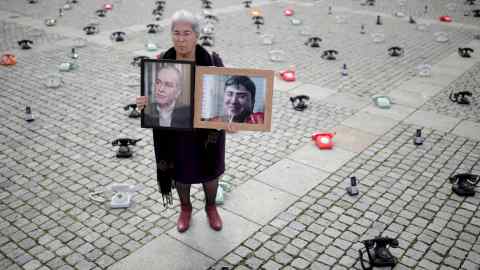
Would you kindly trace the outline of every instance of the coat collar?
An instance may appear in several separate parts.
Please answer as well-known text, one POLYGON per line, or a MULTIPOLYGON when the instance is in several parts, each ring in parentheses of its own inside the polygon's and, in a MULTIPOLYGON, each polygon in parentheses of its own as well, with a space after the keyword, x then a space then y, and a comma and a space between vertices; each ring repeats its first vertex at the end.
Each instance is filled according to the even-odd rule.
MULTIPOLYGON (((195 50, 195 61, 196 65, 201 66, 213 66, 210 55, 206 49, 205 49, 201 46, 197 44, 195 50)), ((176 52, 174 47, 173 47, 168 50, 164 53, 163 59, 176 60, 176 52)))

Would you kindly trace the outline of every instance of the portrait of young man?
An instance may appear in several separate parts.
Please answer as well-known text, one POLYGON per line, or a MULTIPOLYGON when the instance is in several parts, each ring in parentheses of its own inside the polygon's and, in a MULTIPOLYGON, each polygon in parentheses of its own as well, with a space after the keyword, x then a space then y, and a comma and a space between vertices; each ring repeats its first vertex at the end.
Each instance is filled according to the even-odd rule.
POLYGON ((191 90, 191 68, 190 64, 177 64, 169 62, 164 63, 146 62, 144 69, 145 96, 148 96, 148 102, 143 112, 142 127, 148 127, 153 128, 160 127, 183 128, 192 128, 193 124, 191 99, 192 95, 191 90))

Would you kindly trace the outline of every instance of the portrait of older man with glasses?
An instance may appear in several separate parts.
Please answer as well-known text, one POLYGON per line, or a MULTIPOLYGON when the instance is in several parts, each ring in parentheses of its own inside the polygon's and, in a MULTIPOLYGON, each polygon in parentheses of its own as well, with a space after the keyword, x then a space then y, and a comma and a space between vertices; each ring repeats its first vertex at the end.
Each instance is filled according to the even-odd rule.
POLYGON ((182 72, 172 64, 160 65, 159 63, 157 66, 153 89, 151 103, 146 106, 144 112, 144 125, 151 127, 164 127, 187 128, 191 128, 192 125, 191 107, 177 101, 184 90, 184 86, 182 82, 182 72))

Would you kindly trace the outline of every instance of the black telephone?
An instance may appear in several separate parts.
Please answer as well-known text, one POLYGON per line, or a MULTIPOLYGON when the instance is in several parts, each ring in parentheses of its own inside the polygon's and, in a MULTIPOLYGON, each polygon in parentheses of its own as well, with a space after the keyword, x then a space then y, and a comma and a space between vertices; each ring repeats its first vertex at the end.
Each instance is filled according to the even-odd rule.
POLYGON ((256 15, 258 16, 253 16, 252 19, 254 20, 254 24, 259 25, 263 25, 264 23, 264 18, 265 17, 261 16, 256 15))
POLYGON ((203 36, 202 35, 199 39, 202 41, 201 45, 204 46, 212 47, 214 43, 214 39, 213 36, 207 35, 203 36))
POLYGON ((212 7, 212 2, 208 0, 202 0, 202 8, 207 9, 211 9, 212 7))
POLYGON ((159 28, 159 25, 157 24, 149 24, 146 26, 148 30, 148 33, 153 34, 157 33, 159 28))
POLYGON ((374 6, 375 4, 375 0, 364 0, 366 1, 360 4, 363 6, 367 5, 370 6, 374 6))
POLYGON ((111 34, 111 39, 117 42, 121 42, 125 41, 125 39, 126 33, 121 31, 116 31, 111 34))
POLYGON ((20 49, 28 50, 26 49, 31 49, 32 47, 30 46, 34 43, 32 42, 34 41, 25 39, 23 40, 18 41, 18 45, 22 48, 20 49))
POLYGON ((252 1, 251 0, 247 0, 242 2, 245 6, 245 8, 250 8, 252 3, 252 1))
POLYGON ((131 65, 135 66, 139 66, 140 68, 142 61, 142 60, 146 59, 150 59, 149 58, 148 56, 137 56, 135 57, 134 57, 131 63, 131 65))
POLYGON ((338 51, 334 50, 325 50, 322 55, 321 58, 328 60, 336 60, 335 54, 336 56, 338 53, 338 51))
POLYGON ((412 24, 416 24, 416 22, 414 18, 412 17, 414 16, 409 16, 409 23, 412 24))
POLYGON ((298 111, 303 111, 309 106, 305 103, 310 99, 308 95, 296 95, 298 96, 290 97, 290 100, 294 109, 298 111))
POLYGON ((152 13, 155 14, 153 15, 158 14, 155 12, 157 12, 161 15, 164 11, 164 7, 163 5, 159 5, 158 7, 157 5, 152 13))
POLYGON ((96 15, 97 13, 97 16, 101 17, 105 17, 106 15, 107 10, 103 9, 98 9, 100 10, 96 10, 95 13, 96 15))
POLYGON ((129 115, 129 118, 138 118, 142 115, 141 114, 137 109, 137 105, 135 104, 129 104, 124 107, 125 112, 126 111, 127 111, 131 108, 132 110, 129 115))
POLYGON ((86 33, 88 35, 92 35, 98 33, 99 31, 98 27, 95 25, 90 24, 83 28, 83 29, 86 33))
POLYGON ((465 4, 474 5, 475 5, 475 1, 477 0, 466 0, 465 3, 465 4))
POLYGON ((219 21, 218 17, 215 16, 215 15, 207 14, 209 15, 205 15, 204 18, 206 20, 210 20, 218 22, 219 21))
POLYGON ((37 0, 26 0, 29 2, 27 3, 34 4, 38 2, 38 0, 37 0))
POLYGON ((161 7, 163 8, 165 6, 166 2, 162 0, 158 1, 157 2, 156 0, 155 5, 158 7, 156 8, 161 7))
POLYGON ((474 17, 480 17, 480 9, 474 9, 476 10, 472 10, 473 16, 474 17))
POLYGON ((319 37, 310 37, 305 43, 305 45, 312 47, 320 47, 319 41, 320 42, 323 40, 319 37))
POLYGON ((131 145, 136 145, 137 142, 141 140, 142 139, 140 139, 120 138, 118 139, 117 139, 112 142, 112 146, 120 146, 117 152, 116 156, 119 158, 128 158, 132 156, 132 154, 133 154, 128 146, 131 145))
POLYGON ((362 241, 365 247, 368 257, 370 266, 366 267, 364 263, 363 253, 361 249, 359 250, 360 258, 361 265, 364 270, 370 270, 374 267, 389 267, 393 268, 397 263, 398 259, 393 256, 388 249, 388 245, 389 246, 396 249, 399 245, 398 240, 387 237, 376 237, 375 239, 367 240, 362 241))
POLYGON ((151 14, 155 16, 157 21, 160 20, 160 19, 163 15, 163 10, 155 9, 151 12, 153 13, 151 14))
POLYGON ((474 51, 472 48, 466 47, 464 48, 459 48, 458 51, 459 55, 464 58, 469 58, 471 57, 471 53, 475 52, 474 51))
POLYGON ((467 98, 472 96, 472 92, 468 91, 462 91, 454 93, 453 91, 452 91, 449 96, 449 99, 453 102, 464 105, 468 105, 470 104, 470 100, 467 98))
POLYGON ((457 195, 462 196, 473 196, 475 195, 475 191, 474 189, 480 180, 480 176, 478 175, 471 174, 467 173, 460 173, 462 174, 457 174, 450 177, 449 178, 450 182, 454 185, 452 185, 452 191, 456 193, 457 195))
POLYGON ((404 49, 400 47, 396 46, 394 46, 388 49, 388 51, 390 56, 394 57, 398 57, 403 55, 404 51, 404 49))

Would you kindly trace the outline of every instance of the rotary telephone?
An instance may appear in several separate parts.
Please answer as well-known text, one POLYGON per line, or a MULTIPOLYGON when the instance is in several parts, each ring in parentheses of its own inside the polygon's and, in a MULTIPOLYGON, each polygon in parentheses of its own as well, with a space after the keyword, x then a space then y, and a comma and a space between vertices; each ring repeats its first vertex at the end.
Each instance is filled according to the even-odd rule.
POLYGON ((468 91, 462 91, 454 93, 453 91, 452 91, 449 96, 449 99, 453 102, 464 105, 468 105, 470 104, 470 100, 466 97, 470 97, 472 96, 472 92, 468 91))
POLYGON ((202 0, 202 8, 207 9, 211 9, 212 7, 212 2, 208 0, 202 0))
POLYGON ((374 6, 375 4, 375 0, 366 0, 365 2, 361 3, 362 6, 366 6, 366 5, 370 6, 374 6))
POLYGON ((83 29, 86 33, 88 35, 92 35, 98 33, 99 31, 98 27, 95 25, 90 24, 83 28, 83 29))
POLYGON ((316 48, 320 47, 319 42, 320 42, 323 40, 319 37, 310 37, 304 44, 308 46, 316 48))
POLYGON ((129 104, 124 107, 125 112, 126 111, 127 111, 131 108, 132 110, 129 115, 129 118, 138 118, 142 115, 141 114, 137 109, 137 105, 135 104, 129 104))
POLYGON ((214 43, 214 39, 213 36, 207 35, 203 36, 202 35, 199 39, 202 41, 201 45, 204 46, 212 47, 214 43))
POLYGON ((147 32, 151 34, 156 34, 158 32, 159 26, 158 24, 150 24, 146 25, 146 26, 148 30, 147 32))
POLYGON ((206 15, 204 17, 205 20, 218 22, 219 20, 217 16, 210 14, 206 15))
POLYGON ((367 240, 362 241, 365 247, 366 252, 368 256, 369 261, 369 265, 367 268, 364 263, 363 253, 361 249, 359 250, 360 258, 361 265, 364 270, 370 270, 374 267, 389 267, 393 268, 397 263, 398 259, 393 256, 388 249, 388 245, 396 249, 399 245, 398 240, 387 237, 376 237, 375 239, 367 240))
POLYGON ((394 57, 398 57, 403 55, 404 51, 404 49, 400 47, 396 46, 394 46, 388 49, 388 51, 390 56, 394 57))
POLYGON ((119 148, 116 155, 119 158, 127 158, 131 157, 133 153, 132 152, 128 146, 131 145, 136 145, 137 142, 141 140, 142 139, 140 139, 120 138, 113 141, 112 142, 112 146, 119 146, 119 148))
POLYGON ((38 0, 28 0, 27 1, 29 4, 33 4, 38 3, 38 0))
POLYGON ((336 60, 335 54, 336 56, 338 53, 338 51, 334 50, 325 50, 322 55, 321 58, 328 60, 336 60))
POLYGON ((25 50, 33 48, 31 46, 34 42, 31 40, 23 39, 25 40, 22 40, 18 41, 18 45, 22 48, 21 49, 25 50))
POLYGON ((297 95, 299 96, 290 97, 290 100, 294 109, 298 111, 304 111, 308 106, 305 101, 307 101, 310 99, 309 96, 305 95, 297 95))
POLYGON ((166 2, 162 0, 158 1, 157 2, 156 0, 155 5, 158 7, 156 8, 161 7, 163 8, 164 7, 166 2))
POLYGON ((116 31, 111 34, 111 39, 117 42, 121 42, 125 41, 126 33, 121 31, 116 31))
POLYGON ((472 10, 473 16, 474 17, 480 17, 480 9, 474 9, 476 10, 472 10))
POLYGON ((472 48, 466 47, 464 48, 459 48, 458 51, 459 55, 464 58, 469 58, 471 57, 471 53, 475 52, 474 51, 472 48))
POLYGON ((16 56, 12 54, 6 53, 7 54, 3 54, 0 59, 0 65, 8 66, 9 65, 15 65, 17 63, 16 56))
POLYGON ((156 15, 157 13, 161 15, 162 15, 162 14, 164 11, 164 7, 163 5, 159 5, 157 6, 156 6, 152 13, 154 14, 152 15, 156 15))
POLYGON ((262 16, 253 16, 252 19, 254 20, 254 24, 259 25, 264 25, 264 17, 262 16))
POLYGON ((466 4, 471 5, 475 5, 475 1, 477 0, 466 0, 465 3, 466 4))
POLYGON ((150 59, 149 58, 148 56, 137 56, 135 57, 134 57, 131 63, 131 65, 135 66, 139 66, 140 68, 142 61, 142 60, 146 59, 150 59))
POLYGON ((97 16, 101 17, 105 17, 106 15, 107 10, 103 9, 98 9, 100 10, 96 10, 95 13, 97 16))
POLYGON ((250 8, 252 3, 252 1, 251 0, 247 0, 242 2, 244 4, 245 8, 250 8))
POLYGON ((460 173, 462 174, 457 174, 450 177, 449 178, 450 182, 454 185, 452 185, 452 191, 456 193, 457 195, 462 196, 473 196, 475 195, 475 191, 474 189, 480 180, 480 176, 478 175, 471 174, 465 173, 460 173))

